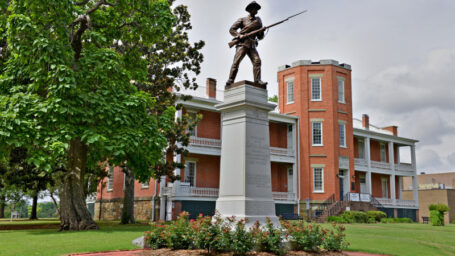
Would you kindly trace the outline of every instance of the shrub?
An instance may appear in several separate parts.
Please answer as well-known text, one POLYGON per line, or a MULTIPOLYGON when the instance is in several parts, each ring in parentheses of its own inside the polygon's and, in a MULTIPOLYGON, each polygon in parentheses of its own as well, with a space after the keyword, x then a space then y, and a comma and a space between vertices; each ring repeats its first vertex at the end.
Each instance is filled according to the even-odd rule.
POLYGON ((440 211, 436 210, 430 210, 430 221, 433 227, 434 226, 440 226, 444 225, 444 216, 441 217, 441 215, 440 211))
POLYGON ((370 220, 370 218, 372 218, 376 221, 374 222, 381 222, 379 221, 383 218, 386 218, 387 216, 387 214, 381 211, 369 211, 366 213, 367 215, 368 220, 370 220))
POLYGON ((433 226, 443 226, 444 224, 444 216, 446 212, 450 209, 447 205, 443 204, 432 204, 429 206, 430 214, 430 220, 433 226), (439 218, 439 220, 435 219, 438 218, 439 218), (433 213, 433 217, 432 215, 433 213))
POLYGON ((245 222, 246 224, 247 220, 242 219, 236 223, 236 227, 234 231, 229 232, 230 236, 229 237, 230 250, 235 254, 233 255, 244 255, 252 250, 254 246, 254 242, 252 233, 248 231, 245 227, 245 222))
POLYGON ((201 213, 196 221, 191 222, 194 235, 194 241, 196 248, 201 249, 207 249, 209 254, 212 251, 223 251, 227 250, 228 245, 225 241, 222 230, 222 221, 220 217, 216 215, 214 223, 209 215, 204 217, 201 213))
POLYGON ((272 222, 271 222, 270 218, 266 218, 266 223, 265 228, 262 229, 257 221, 252 229, 252 234, 256 241, 256 245, 260 251, 267 252, 271 252, 279 255, 283 255, 287 252, 283 242, 283 233, 281 230, 274 227, 272 222))
POLYGON ((413 223, 412 219, 404 217, 402 218, 382 218, 380 222, 383 223, 413 223))
POLYGON ((286 227, 287 231, 286 232, 292 247, 295 250, 300 250, 311 252, 317 252, 322 244, 325 238, 324 237, 327 231, 323 229, 318 225, 314 226, 310 224, 306 226, 304 222, 299 222, 291 224, 286 223, 286 227))
MULTIPOLYGON (((193 239, 193 231, 188 218, 189 215, 188 212, 182 212, 178 217, 174 225, 169 225, 166 230, 166 236, 167 246, 175 250, 182 249, 190 249, 194 248, 193 239)), ((195 222, 192 219, 191 222, 195 222)))
POLYGON ((367 223, 367 215, 365 212, 359 211, 345 211, 339 216, 342 216, 347 222, 348 223, 367 223))
POLYGON ((346 236, 344 232, 346 228, 342 225, 337 225, 333 224, 333 229, 326 233, 325 237, 323 238, 322 247, 325 249, 329 251, 341 251, 346 249, 350 245, 349 244, 346 240, 346 236))
POLYGON ((152 227, 151 231, 149 231, 145 232, 144 236, 145 242, 151 249, 157 249, 166 247, 166 241, 165 236, 166 238, 166 232, 165 234, 166 227, 165 225, 157 224, 153 224, 152 227))

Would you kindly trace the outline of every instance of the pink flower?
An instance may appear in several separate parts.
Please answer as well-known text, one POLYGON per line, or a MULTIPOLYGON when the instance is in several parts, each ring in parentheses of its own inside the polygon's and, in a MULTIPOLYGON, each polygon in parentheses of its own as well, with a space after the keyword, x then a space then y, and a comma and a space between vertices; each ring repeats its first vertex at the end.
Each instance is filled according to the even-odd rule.
POLYGON ((148 234, 152 233, 150 231, 146 231, 147 235, 148 234))
POLYGON ((203 214, 201 213, 200 212, 199 217, 203 217, 203 214))
POLYGON ((270 233, 266 232, 266 236, 267 235, 270 233))
POLYGON ((312 227, 312 225, 307 226, 311 229, 312 227))
POLYGON ((321 238, 322 241, 324 241, 324 238, 321 238))
POLYGON ((191 219, 190 222, 194 222, 194 219, 191 219))

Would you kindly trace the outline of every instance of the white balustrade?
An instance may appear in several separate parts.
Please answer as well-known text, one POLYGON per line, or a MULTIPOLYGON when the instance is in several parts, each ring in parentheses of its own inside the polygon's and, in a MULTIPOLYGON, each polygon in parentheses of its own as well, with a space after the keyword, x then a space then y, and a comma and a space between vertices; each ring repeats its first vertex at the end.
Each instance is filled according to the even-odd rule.
POLYGON ((360 166, 367 167, 367 161, 364 159, 359 158, 355 158, 354 161, 355 166, 360 166))
POLYGON ((273 199, 277 201, 295 201, 296 198, 295 193, 291 192, 272 192, 273 199))
POLYGON ((198 146, 211 147, 220 148, 221 146, 221 140, 217 139, 204 138, 191 136, 190 139, 190 144, 193 145, 198 146))
POLYGON ((386 162, 375 161, 371 161, 371 167, 374 168, 382 169, 391 170, 391 166, 390 163, 386 162))
POLYGON ((293 154, 292 150, 288 150, 287 148, 274 147, 270 147, 270 154, 274 155, 287 156, 292 156, 293 154))
POLYGON ((413 168, 412 164, 402 163, 400 163, 395 165, 395 169, 398 171, 410 172, 414 172, 415 170, 413 168))

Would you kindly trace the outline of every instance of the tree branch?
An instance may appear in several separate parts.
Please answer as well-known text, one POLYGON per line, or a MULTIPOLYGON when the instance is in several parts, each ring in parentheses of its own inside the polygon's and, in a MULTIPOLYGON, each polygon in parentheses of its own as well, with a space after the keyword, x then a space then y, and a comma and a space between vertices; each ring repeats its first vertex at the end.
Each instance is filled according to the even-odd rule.
POLYGON ((73 3, 77 6, 79 6, 87 4, 87 3, 91 1, 89 0, 85 0, 80 2, 77 2, 73 3))

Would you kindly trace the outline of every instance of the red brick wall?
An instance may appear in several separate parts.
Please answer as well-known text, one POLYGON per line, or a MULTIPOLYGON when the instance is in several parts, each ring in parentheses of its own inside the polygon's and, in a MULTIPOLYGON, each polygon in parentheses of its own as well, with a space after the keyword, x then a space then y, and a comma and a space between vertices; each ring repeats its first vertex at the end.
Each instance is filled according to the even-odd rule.
POLYGON ((199 123, 197 127, 197 137, 216 139, 220 139, 220 135, 221 135, 220 131, 221 125, 220 113, 207 111, 206 110, 202 110, 198 113, 203 115, 202 119, 199 123))
POLYGON ((373 197, 377 197, 381 198, 382 196, 382 183, 381 179, 383 178, 387 178, 388 182, 388 194, 389 198, 391 197, 390 190, 390 177, 389 175, 385 175, 373 173, 371 174, 372 178, 372 186, 373 194, 372 192, 373 197))
POLYGON ((301 173, 299 182, 301 185, 300 198, 309 198, 312 200, 324 200, 335 193, 339 199, 339 183, 336 175, 338 172, 338 156, 345 156, 350 158, 350 176, 354 175, 354 154, 352 117, 351 71, 343 68, 331 65, 314 65, 310 66, 299 66, 287 69, 278 73, 279 89, 279 107, 281 113, 299 116, 300 145, 301 173), (313 193, 313 172, 310 164, 324 164, 324 185, 325 193, 313 193), (323 124, 323 146, 319 147, 312 146, 311 118, 324 119, 323 124), (311 101, 311 83, 310 74, 322 74, 321 83, 322 101, 311 101), (294 103, 290 104, 286 104, 286 86, 285 79, 294 77, 294 103), (339 143, 338 120, 342 120, 346 121, 346 138, 347 148, 340 148, 339 143), (337 76, 345 77, 345 104, 338 103, 338 95, 337 76))
MULTIPOLYGON (((187 159, 192 161, 196 161, 196 186, 200 187, 219 188, 220 161, 220 157, 218 156, 203 155, 195 154, 189 154, 187 159)), ((184 180, 185 171, 183 168, 181 171, 181 180, 184 180)))
POLYGON ((287 176, 287 170, 289 166, 289 165, 281 163, 271 162, 271 173, 272 187, 272 191, 277 192, 287 192, 288 188, 287 183, 288 185, 287 176))
POLYGON ((273 147, 287 148, 287 125, 282 123, 276 123, 270 122, 269 124, 270 142, 270 146, 273 147))

